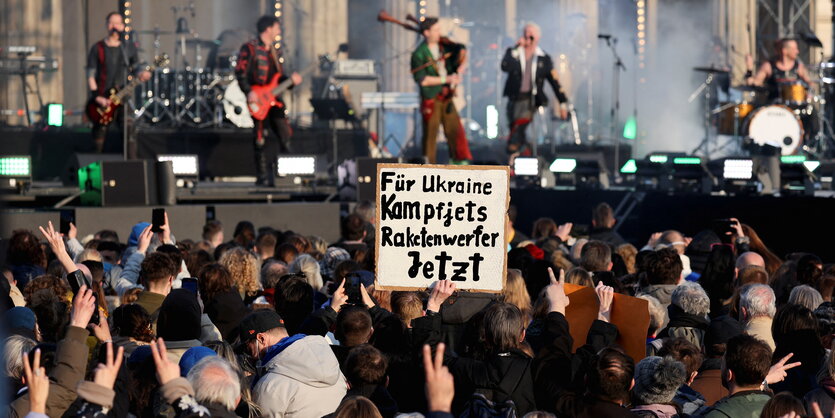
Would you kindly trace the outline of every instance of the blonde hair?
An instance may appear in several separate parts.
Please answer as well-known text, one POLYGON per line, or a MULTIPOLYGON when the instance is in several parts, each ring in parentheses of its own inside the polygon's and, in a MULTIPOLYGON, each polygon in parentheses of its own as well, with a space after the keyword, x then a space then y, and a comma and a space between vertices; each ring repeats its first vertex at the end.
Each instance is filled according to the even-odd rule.
POLYGON ((392 311, 400 320, 403 324, 405 328, 411 328, 411 322, 412 320, 423 316, 423 303, 420 296, 417 292, 408 292, 398 291, 391 294, 391 303, 392 311))
POLYGON ((574 267, 571 261, 566 255, 566 254, 559 250, 554 250, 556 251, 551 252, 550 259, 551 264, 558 268, 568 271, 574 267))
POLYGON ((592 274, 581 267, 577 267, 573 268, 567 272, 565 278, 565 282, 567 283, 594 288, 594 284, 592 274))
POLYGON ((630 274, 634 274, 636 271, 636 257, 638 252, 637 248, 633 244, 626 243, 619 246, 615 248, 615 253, 621 256, 626 266, 627 272, 630 274))
POLYGON ((296 273, 303 272, 305 276, 304 280, 315 290, 317 291, 323 287, 323 280, 320 271, 319 263, 310 254, 300 254, 290 265, 288 269, 291 273, 296 273))
POLYGON ((504 302, 516 306, 522 313, 526 322, 530 319, 532 306, 530 297, 527 290, 524 279, 520 270, 516 269, 507 269, 506 282, 502 293, 504 297, 504 302))
POLYGON ((248 296, 253 296, 261 289, 260 282, 260 271, 257 258, 250 252, 240 247, 236 247, 225 252, 220 258, 219 263, 228 269, 231 274, 233 279, 241 293, 248 296))
POLYGON ((102 262, 102 256, 97 250, 93 249, 84 249, 78 256, 77 263, 81 263, 84 261, 92 260, 93 261, 102 262))

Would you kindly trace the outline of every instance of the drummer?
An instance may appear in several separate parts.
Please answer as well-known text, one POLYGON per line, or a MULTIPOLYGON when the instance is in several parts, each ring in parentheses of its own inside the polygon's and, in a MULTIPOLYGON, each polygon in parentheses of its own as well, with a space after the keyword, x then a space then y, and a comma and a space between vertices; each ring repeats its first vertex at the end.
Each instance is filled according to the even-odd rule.
POLYGON ((808 87, 811 83, 806 66, 798 58, 800 52, 797 41, 791 38, 783 38, 776 42, 775 47, 777 54, 776 58, 762 63, 756 73, 752 75, 753 67, 753 60, 748 57, 747 62, 749 76, 746 81, 750 85, 766 87, 769 92, 769 99, 774 100, 781 97, 780 84, 803 81, 808 87))

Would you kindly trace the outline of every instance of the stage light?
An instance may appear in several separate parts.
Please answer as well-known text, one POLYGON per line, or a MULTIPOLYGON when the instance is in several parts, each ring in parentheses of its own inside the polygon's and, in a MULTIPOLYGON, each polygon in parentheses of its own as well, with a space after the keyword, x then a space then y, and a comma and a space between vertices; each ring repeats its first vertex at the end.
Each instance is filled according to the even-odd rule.
POLYGON ((701 159, 698 157, 675 157, 673 160, 673 164, 678 165, 697 165, 701 164, 701 159))
POLYGON ((199 164, 197 155, 181 154, 171 154, 169 155, 157 155, 157 161, 171 161, 172 163, 174 175, 178 177, 199 177, 199 164))
POLYGON ((637 167, 636 160, 634 159, 630 159, 621 167, 620 172, 623 174, 634 174, 636 173, 638 168, 637 167))
POLYGON ((539 176, 539 162, 537 158, 523 157, 518 157, 514 159, 514 174, 517 176, 539 176))
POLYGON ((279 176, 311 176, 315 175, 316 164, 315 163, 315 156, 279 156, 277 160, 277 172, 279 176))
POLYGON ((807 160, 803 162, 803 164, 809 172, 813 172, 821 165, 820 161, 817 161, 807 160))
POLYGON ((784 155, 780 157, 780 159, 781 163, 786 164, 800 164, 806 161, 806 156, 802 155, 784 155))
POLYGON ((666 164, 668 161, 668 156, 666 155, 650 155, 649 158, 648 158, 650 162, 658 164, 666 164))
POLYGON ((572 158, 556 158, 552 163, 549 168, 551 172, 558 173, 572 173, 577 166, 577 160, 572 158))
POLYGON ((723 179, 738 180, 750 180, 753 176, 753 160, 749 159, 725 159, 723 163, 722 177, 723 179))
POLYGON ((15 178, 28 178, 32 176, 31 163, 31 156, 2 156, 0 159, 0 177, 15 178))
POLYGON ((59 103, 50 103, 46 105, 46 121, 48 126, 54 126, 59 127, 63 125, 63 116, 64 114, 63 105, 59 103))
POLYGON ((637 120, 635 116, 631 115, 624 124, 623 135, 624 139, 633 140, 637 137, 637 120))
POLYGON ((498 133, 499 115, 497 108, 493 105, 488 105, 486 108, 486 123, 487 127, 486 134, 489 139, 494 139, 498 137, 498 133))

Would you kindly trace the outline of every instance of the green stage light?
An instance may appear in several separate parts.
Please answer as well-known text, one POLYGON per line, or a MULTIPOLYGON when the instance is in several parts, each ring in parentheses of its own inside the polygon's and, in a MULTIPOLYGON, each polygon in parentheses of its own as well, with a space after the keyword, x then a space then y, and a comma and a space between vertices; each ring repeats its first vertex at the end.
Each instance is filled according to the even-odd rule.
POLYGON ((637 120, 634 115, 629 117, 625 123, 623 131, 623 136, 625 139, 632 140, 636 139, 637 135, 637 120))
POLYGON ((806 161, 806 156, 802 155, 785 155, 780 157, 781 163, 786 164, 798 164, 802 163, 806 161))
POLYGON ((50 103, 46 105, 47 123, 48 126, 54 126, 59 127, 63 125, 63 121, 64 109, 62 104, 58 103, 50 103))
POLYGON ((701 159, 698 157, 677 157, 673 159, 673 163, 677 165, 696 165, 701 164, 701 159))
POLYGON ((570 158, 558 158, 553 161, 550 167, 550 172, 561 173, 569 173, 573 172, 577 165, 577 160, 570 158))
POLYGON ((0 176, 7 177, 31 177, 31 159, 27 156, 5 156, 0 158, 0 176))
POLYGON ((620 172, 623 174, 633 174, 637 172, 637 165, 635 160, 634 159, 630 159, 621 167, 620 172))
POLYGON ((662 164, 666 164, 668 161, 668 156, 666 155, 650 155, 649 158, 650 162, 655 163, 662 164))

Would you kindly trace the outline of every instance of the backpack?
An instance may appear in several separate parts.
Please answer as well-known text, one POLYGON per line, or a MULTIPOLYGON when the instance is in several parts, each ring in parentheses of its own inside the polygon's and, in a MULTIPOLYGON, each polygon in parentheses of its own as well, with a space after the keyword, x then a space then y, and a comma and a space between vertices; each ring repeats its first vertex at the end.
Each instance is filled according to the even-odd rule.
MULTIPOLYGON (((509 397, 502 401, 494 399, 493 389, 477 388, 470 399, 465 406, 464 410, 459 416, 459 418, 516 418, 517 416, 515 403, 509 397)), ((515 392, 524 376, 525 371, 529 369, 531 362, 529 358, 524 367, 513 367, 509 373, 503 377, 498 386, 504 388, 506 383, 516 381, 513 386, 513 390, 508 393, 512 395, 515 392)))

